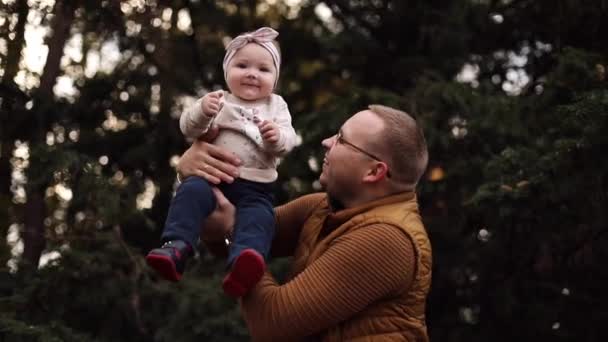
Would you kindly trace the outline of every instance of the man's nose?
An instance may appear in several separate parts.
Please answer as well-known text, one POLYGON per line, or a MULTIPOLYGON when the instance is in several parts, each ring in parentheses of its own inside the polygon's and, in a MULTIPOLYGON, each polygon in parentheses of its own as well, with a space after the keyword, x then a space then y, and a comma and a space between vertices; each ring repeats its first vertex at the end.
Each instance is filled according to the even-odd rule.
POLYGON ((329 150, 335 145, 336 139, 336 135, 334 135, 324 139, 322 142, 322 146, 329 150))

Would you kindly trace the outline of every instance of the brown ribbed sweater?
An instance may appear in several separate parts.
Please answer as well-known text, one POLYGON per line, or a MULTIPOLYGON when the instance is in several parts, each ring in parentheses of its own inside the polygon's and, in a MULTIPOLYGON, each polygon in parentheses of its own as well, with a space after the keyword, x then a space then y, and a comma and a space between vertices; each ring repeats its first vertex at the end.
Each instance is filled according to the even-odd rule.
POLYGON ((325 194, 314 194, 302 197, 276 209, 277 234, 273 243, 273 256, 294 256, 291 279, 280 286, 268 271, 250 294, 240 302, 243 314, 253 341, 298 341, 310 336, 326 341, 359 339, 370 340, 427 341, 424 317, 425 298, 430 282, 430 246, 418 215, 415 195, 411 192, 392 196, 357 207, 331 213, 325 194), (413 234, 396 222, 411 222, 418 227, 413 234))

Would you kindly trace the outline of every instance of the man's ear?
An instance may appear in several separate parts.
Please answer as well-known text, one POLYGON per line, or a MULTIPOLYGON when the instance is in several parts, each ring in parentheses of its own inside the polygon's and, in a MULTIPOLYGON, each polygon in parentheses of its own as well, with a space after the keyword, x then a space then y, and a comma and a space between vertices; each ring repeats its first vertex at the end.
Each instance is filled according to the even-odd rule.
POLYGON ((368 170, 367 174, 363 177, 363 182, 377 182, 382 180, 386 178, 388 178, 388 166, 385 162, 379 161, 378 161, 374 163, 373 167, 368 170))

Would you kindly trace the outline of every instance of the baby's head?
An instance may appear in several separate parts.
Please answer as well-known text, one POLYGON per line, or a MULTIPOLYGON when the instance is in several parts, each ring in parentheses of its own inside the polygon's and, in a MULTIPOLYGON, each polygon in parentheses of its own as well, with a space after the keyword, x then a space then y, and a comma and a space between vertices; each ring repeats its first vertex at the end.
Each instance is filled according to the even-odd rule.
POLYGON ((223 63, 224 74, 227 85, 232 94, 244 100, 253 101, 270 96, 276 86, 279 76, 281 60, 279 50, 274 39, 279 35, 276 31, 267 27, 263 27, 253 32, 245 33, 238 36, 229 43, 226 48, 226 53, 223 63))

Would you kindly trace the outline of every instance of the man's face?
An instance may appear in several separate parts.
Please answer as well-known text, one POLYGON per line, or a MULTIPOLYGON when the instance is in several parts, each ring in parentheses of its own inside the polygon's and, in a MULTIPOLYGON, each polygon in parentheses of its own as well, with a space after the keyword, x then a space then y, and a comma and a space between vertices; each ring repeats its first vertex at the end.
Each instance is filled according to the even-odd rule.
POLYGON ((274 66, 272 57, 269 51, 257 44, 253 43, 249 43, 240 49, 234 56, 228 65, 227 74, 227 85, 231 92, 236 96, 244 100, 253 101, 268 97, 272 92, 277 72, 274 66))
POLYGON ((369 164, 373 159, 355 148, 365 149, 369 141, 380 134, 384 123, 373 112, 366 110, 356 114, 346 121, 341 128, 338 134, 323 140, 322 144, 326 150, 322 171, 319 180, 329 196, 343 204, 348 203, 352 197, 356 196, 362 185, 362 179, 367 171, 369 164), (341 138, 339 142, 338 138, 339 134, 341 138))

